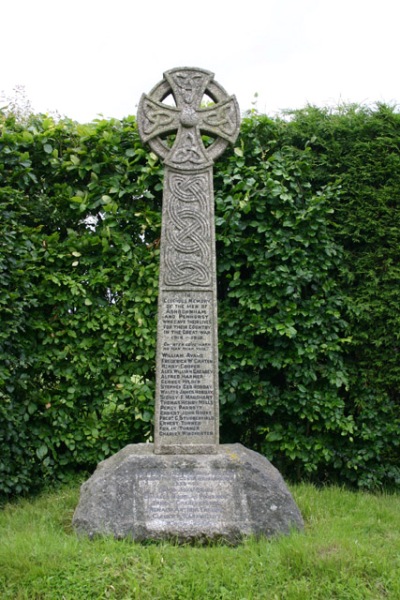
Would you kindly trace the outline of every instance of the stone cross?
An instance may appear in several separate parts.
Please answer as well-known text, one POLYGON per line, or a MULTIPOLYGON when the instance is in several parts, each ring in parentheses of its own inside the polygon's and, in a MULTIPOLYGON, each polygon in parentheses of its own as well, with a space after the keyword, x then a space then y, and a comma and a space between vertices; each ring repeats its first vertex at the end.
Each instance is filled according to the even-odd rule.
POLYGON ((302 517, 279 473, 265 457, 238 444, 218 445, 218 400, 217 312, 212 164, 230 142, 234 142, 239 131, 239 109, 234 97, 229 97, 210 72, 195 68, 178 68, 166 72, 162 81, 139 100, 138 125, 141 137, 165 163, 157 340, 155 444, 130 444, 100 464, 90 479, 82 486, 80 501, 73 518, 73 525, 77 532, 91 536, 105 534, 139 541, 169 539, 185 542, 196 540, 222 540, 236 543, 244 536, 274 535, 303 527, 302 517), (175 107, 163 102, 171 94, 175 107), (214 103, 210 106, 204 102, 204 96, 214 103))
POLYGON ((229 144, 236 140, 240 124, 239 108, 235 96, 228 96, 224 89, 214 81, 212 73, 203 69, 183 67, 167 71, 162 81, 140 100, 138 114, 138 127, 141 138, 164 162, 164 179, 158 314, 155 425, 155 454, 205 454, 217 452, 219 440, 218 357, 213 178, 213 163, 229 144), (164 102, 170 96, 176 106, 164 102))

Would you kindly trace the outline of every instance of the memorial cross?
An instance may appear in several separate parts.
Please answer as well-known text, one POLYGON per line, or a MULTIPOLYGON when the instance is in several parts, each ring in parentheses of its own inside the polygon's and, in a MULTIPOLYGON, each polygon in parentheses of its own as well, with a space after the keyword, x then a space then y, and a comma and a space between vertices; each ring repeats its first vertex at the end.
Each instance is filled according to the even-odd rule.
POLYGON ((202 69, 185 67, 167 70, 162 81, 140 100, 138 112, 138 127, 141 138, 164 162, 164 178, 158 313, 155 422, 155 454, 205 454, 217 452, 219 440, 218 350, 213 175, 212 164, 228 145, 236 140, 240 124, 240 114, 236 98, 230 95, 215 81, 211 72, 202 69), (176 106, 163 103, 170 95, 176 106), (211 143, 205 146, 203 139, 211 143))

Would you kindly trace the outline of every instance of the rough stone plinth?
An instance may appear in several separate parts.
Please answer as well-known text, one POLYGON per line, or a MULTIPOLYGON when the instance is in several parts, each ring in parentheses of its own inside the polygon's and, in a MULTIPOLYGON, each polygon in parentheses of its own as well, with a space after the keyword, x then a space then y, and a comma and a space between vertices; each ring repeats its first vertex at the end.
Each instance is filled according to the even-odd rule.
POLYGON ((93 476, 82 486, 80 502, 75 512, 73 524, 77 532, 92 537, 99 534, 111 535, 117 538, 130 538, 137 541, 171 539, 181 542, 221 539, 231 543, 238 542, 243 536, 287 534, 292 529, 301 529, 303 525, 302 517, 279 472, 262 456, 238 444, 220 445, 217 454, 183 455, 156 455, 152 444, 135 444, 126 447, 115 455, 99 464, 93 476))

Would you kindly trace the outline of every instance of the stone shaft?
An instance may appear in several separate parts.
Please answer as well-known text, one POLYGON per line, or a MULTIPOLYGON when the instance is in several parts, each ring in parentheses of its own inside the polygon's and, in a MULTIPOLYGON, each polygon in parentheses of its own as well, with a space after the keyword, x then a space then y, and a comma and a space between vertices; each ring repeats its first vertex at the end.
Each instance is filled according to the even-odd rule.
POLYGON ((217 317, 214 223, 214 209, 211 168, 195 173, 181 173, 165 167, 159 291, 156 381, 155 453, 202 453, 215 452, 218 442, 218 372, 217 317))
POLYGON ((141 137, 165 163, 159 292, 156 377, 155 452, 159 454, 200 454, 217 452, 219 434, 217 307, 216 287, 213 175, 212 166, 214 161, 237 136, 240 122, 239 110, 236 100, 214 81, 212 73, 201 69, 184 67, 166 72, 162 81, 153 88, 149 95, 143 95, 139 104, 138 125, 141 137), (163 102, 169 95, 174 99, 175 107, 163 102), (167 143, 171 135, 175 136, 173 144, 167 143), (204 135, 211 142, 204 146, 204 135))

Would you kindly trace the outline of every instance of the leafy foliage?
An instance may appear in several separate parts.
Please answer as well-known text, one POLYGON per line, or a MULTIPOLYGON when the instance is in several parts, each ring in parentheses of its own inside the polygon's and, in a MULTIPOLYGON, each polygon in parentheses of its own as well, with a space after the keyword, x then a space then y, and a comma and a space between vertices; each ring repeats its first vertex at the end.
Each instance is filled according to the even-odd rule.
MULTIPOLYGON (((282 121, 253 114, 244 119, 237 147, 224 155, 215 168, 220 338, 221 433, 223 441, 240 441, 266 454, 288 477, 326 481, 338 480, 368 487, 391 483, 399 477, 398 436, 399 424, 398 307, 398 266, 399 116, 385 106, 375 111, 349 109, 337 115, 310 108, 282 121)), ((90 468, 128 443, 151 439, 152 431, 162 168, 156 157, 141 145, 134 117, 79 125, 66 119, 57 122, 45 115, 33 115, 21 122, 12 113, 0 115, 0 206, 1 216, 0 275, 0 493, 7 495, 31 491, 47 479, 63 479, 78 468, 90 468)))
POLYGON ((281 126, 264 117, 252 117, 244 121, 239 149, 228 160, 217 181, 217 200, 220 250, 219 269, 222 357, 220 363, 225 439, 240 438, 247 444, 264 452, 284 471, 293 476, 313 476, 322 480, 334 471, 337 441, 351 440, 354 423, 352 416, 347 414, 344 399, 347 377, 343 356, 343 346, 347 342, 346 325, 342 317, 343 298, 336 281, 342 251, 327 226, 333 191, 328 187, 313 192, 310 183, 311 153, 309 149, 299 151, 281 144, 281 126))
POLYGON ((399 312, 400 298, 400 114, 386 105, 378 105, 375 109, 353 106, 334 113, 311 107, 306 110, 295 113, 285 132, 287 142, 300 148, 311 142, 313 159, 312 186, 318 188, 322 185, 333 185, 338 192, 332 201, 333 212, 329 221, 336 239, 345 250, 338 282, 346 297, 346 314, 351 342, 347 347, 345 358, 349 379, 349 387, 346 397, 346 405, 356 424, 354 443, 351 447, 344 446, 340 451, 342 463, 351 467, 350 478, 367 487, 377 482, 399 482, 400 378, 399 344, 400 318, 399 312))
POLYGON ((81 127, 69 122, 54 123, 51 119, 37 117, 24 130, 8 118, 3 124, 1 212, 3 216, 1 266, 2 299, 1 364, 1 464, 3 493, 25 491, 45 477, 67 473, 69 468, 92 465, 130 441, 141 441, 150 435, 154 384, 155 324, 160 196, 147 188, 154 178, 160 180, 160 168, 141 146, 132 121, 98 122, 94 127, 81 127))

